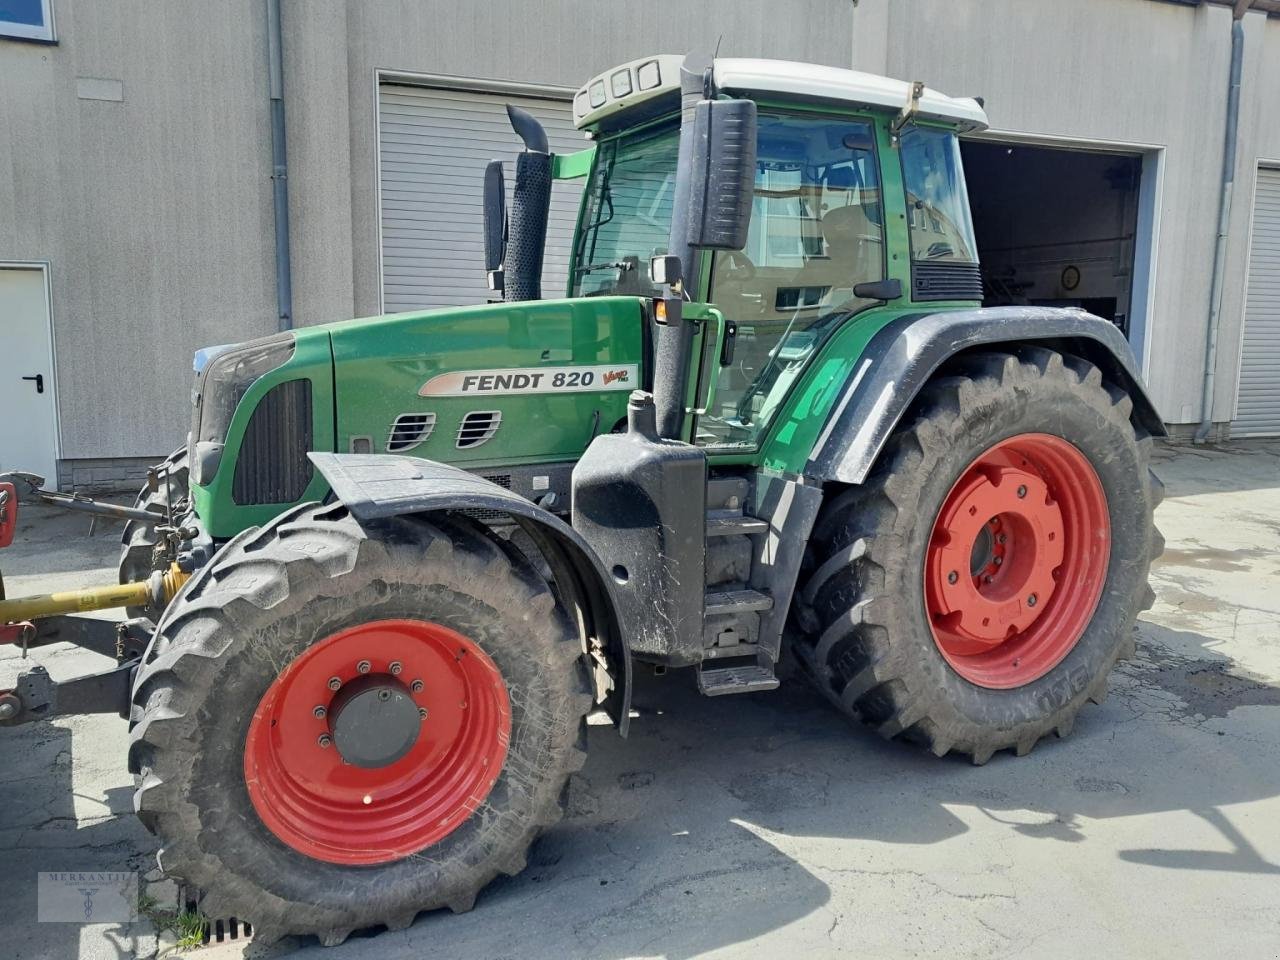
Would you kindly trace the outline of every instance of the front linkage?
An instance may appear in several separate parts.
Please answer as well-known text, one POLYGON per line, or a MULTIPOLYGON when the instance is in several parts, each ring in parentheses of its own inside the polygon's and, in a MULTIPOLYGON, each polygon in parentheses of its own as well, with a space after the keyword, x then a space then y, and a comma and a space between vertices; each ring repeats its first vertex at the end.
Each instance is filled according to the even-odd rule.
MULTIPOLYGON (((120 622, 68 615, 121 607, 163 609, 191 575, 181 567, 175 557, 144 580, 8 599, 0 576, 0 644, 20 645, 24 659, 29 649, 64 641, 115 660, 112 668, 59 681, 52 678, 44 667, 37 664, 19 674, 12 688, 0 688, 0 726, 12 726, 69 714, 114 713, 126 718, 133 677, 154 626, 149 619, 133 618, 120 622)), ((177 544, 188 535, 175 520, 179 507, 166 497, 166 509, 161 513, 97 501, 85 497, 43 490, 44 478, 28 473, 0 474, 0 548, 10 545, 17 525, 19 502, 35 502, 155 527, 160 544, 177 544)), ((166 478, 155 471, 149 476, 148 485, 158 490, 166 478)))

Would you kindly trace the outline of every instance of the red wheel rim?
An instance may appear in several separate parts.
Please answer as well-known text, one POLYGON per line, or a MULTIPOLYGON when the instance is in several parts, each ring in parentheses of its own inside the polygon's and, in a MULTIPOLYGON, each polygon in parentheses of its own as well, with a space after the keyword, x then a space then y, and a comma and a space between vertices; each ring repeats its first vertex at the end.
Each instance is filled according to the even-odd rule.
POLYGON ((1071 652, 1091 620, 1105 585, 1110 549, 1110 523, 1105 492, 1089 460, 1073 444, 1053 435, 1028 433, 1009 438, 989 448, 963 471, 946 497, 934 523, 926 551, 924 570, 926 612, 936 646, 952 668, 965 679, 984 688, 1005 689, 1023 686, 1047 674, 1071 652))
POLYGON ((509 744, 512 719, 508 694, 498 668, 477 644, 456 631, 434 623, 412 620, 380 620, 345 629, 309 647, 286 667, 267 690, 250 722, 244 753, 244 774, 250 799, 263 824, 284 844, 310 857, 330 863, 364 865, 386 863, 419 851, 451 834, 485 800, 501 772, 509 744), (371 729, 341 723, 354 691, 370 694, 398 707, 394 728, 404 732, 401 755, 373 767, 347 761, 340 749, 344 732, 371 729))

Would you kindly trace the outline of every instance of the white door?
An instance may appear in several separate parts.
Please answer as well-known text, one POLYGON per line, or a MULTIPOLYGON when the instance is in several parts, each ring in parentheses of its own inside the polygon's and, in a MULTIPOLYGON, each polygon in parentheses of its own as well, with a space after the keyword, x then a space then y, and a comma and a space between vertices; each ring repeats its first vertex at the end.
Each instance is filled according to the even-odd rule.
POLYGON ((1280 169, 1259 168, 1258 174, 1251 243, 1251 249, 1236 416, 1230 432, 1234 436, 1280 436, 1280 169))
MULTIPOLYGON (((591 145, 573 126, 569 101, 388 84, 379 90, 379 156, 384 310, 388 313, 422 308, 485 303, 489 295, 482 253, 482 202, 484 169, 489 159, 503 159, 509 198, 513 184, 516 155, 524 149, 506 116, 507 103, 529 110, 545 127, 552 152, 564 155, 591 145)), ((582 181, 553 182, 542 285, 544 299, 563 297, 582 181)))
POLYGON ((56 429, 50 324, 45 271, 39 268, 0 267, 0 437, 0 472, 20 470, 36 473, 46 478, 46 488, 56 488, 56 429))

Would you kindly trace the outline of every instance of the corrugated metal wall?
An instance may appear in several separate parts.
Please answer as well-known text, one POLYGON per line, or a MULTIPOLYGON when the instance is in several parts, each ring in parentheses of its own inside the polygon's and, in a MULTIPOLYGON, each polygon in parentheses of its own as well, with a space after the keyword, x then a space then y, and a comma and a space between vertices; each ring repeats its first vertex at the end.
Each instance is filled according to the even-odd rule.
MULTIPOLYGON (((379 169, 384 309, 387 313, 422 308, 482 303, 490 296, 483 267, 482 222, 483 171, 489 159, 504 159, 509 197, 514 178, 514 156, 522 149, 504 110, 509 103, 529 111, 546 127, 552 153, 570 153, 589 146, 582 134, 573 128, 569 102, 457 90, 384 84, 379 91, 379 169)), ((543 297, 563 296, 581 183, 558 183, 553 186, 543 281, 543 297)))
POLYGON ((1280 170, 1263 168, 1258 171, 1253 220, 1249 273, 1242 344, 1238 398, 1232 434, 1236 436, 1280 435, 1280 170))

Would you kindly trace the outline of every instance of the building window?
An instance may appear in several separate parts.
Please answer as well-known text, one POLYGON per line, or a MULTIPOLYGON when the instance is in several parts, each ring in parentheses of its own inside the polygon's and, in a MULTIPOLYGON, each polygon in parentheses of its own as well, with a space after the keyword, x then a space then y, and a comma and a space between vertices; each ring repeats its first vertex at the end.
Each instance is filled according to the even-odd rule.
POLYGON ((50 42, 55 41, 53 18, 51 6, 52 0, 0 0, 0 36, 50 42))

